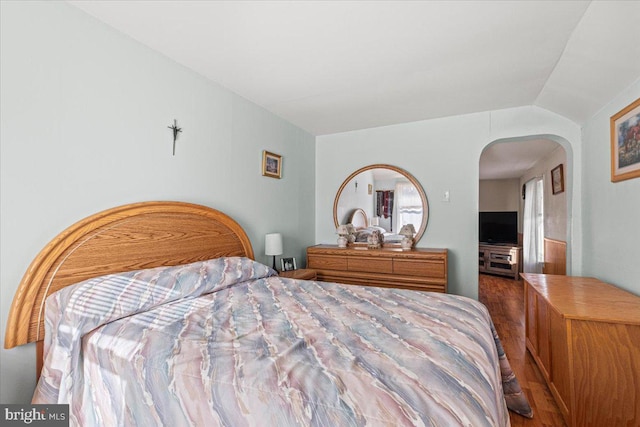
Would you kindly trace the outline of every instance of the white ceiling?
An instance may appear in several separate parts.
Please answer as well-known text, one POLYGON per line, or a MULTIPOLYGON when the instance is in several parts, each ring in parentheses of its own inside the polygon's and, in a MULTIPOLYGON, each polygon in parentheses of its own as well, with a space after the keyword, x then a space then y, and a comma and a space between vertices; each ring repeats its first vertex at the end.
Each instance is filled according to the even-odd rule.
POLYGON ((547 158, 551 153, 557 149, 563 149, 560 145, 553 141, 544 139, 534 139, 525 141, 496 143, 491 145, 484 149, 480 158, 479 167, 479 177, 481 180, 488 179, 509 179, 520 178, 523 174, 534 166, 538 160, 547 158))
POLYGON ((528 105, 537 105, 582 124, 640 76, 640 1, 282 1, 73 1, 69 2, 118 30, 315 135, 319 135, 441 117, 528 105))

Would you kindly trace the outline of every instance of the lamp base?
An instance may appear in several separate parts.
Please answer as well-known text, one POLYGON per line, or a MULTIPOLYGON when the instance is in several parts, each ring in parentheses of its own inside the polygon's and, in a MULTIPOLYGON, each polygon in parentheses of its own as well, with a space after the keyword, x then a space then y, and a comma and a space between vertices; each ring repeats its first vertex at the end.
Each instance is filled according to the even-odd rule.
POLYGON ((273 270, 276 270, 277 272, 276 265, 276 257, 274 254, 273 259, 273 267, 272 265, 273 270))
POLYGON ((403 237, 401 241, 401 246, 402 250, 408 250, 412 249, 413 243, 413 238, 403 237))

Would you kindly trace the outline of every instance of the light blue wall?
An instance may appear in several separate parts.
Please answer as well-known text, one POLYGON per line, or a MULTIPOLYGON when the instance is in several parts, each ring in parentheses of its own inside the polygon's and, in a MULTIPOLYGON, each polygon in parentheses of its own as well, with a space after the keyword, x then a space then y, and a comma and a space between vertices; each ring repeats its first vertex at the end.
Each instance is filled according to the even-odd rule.
POLYGON ((583 189, 584 271, 585 275, 593 276, 640 295, 640 177, 615 183, 610 181, 610 117, 614 115, 640 97, 640 79, 599 111, 583 128, 582 137, 584 146, 583 189))
MULTIPOLYGON (((477 298, 477 259, 478 163, 482 150, 491 143, 541 136, 558 141, 567 151, 568 230, 570 273, 592 275, 640 294, 638 253, 639 227, 633 227, 640 209, 640 179, 613 184, 609 180, 609 117, 640 96, 638 82, 610 103, 581 129, 569 120, 533 106, 452 117, 318 137, 314 152, 314 137, 240 97, 122 35, 71 6, 58 2, 1 2, 0 137, 0 236, 0 315, 2 340, 11 299, 29 262, 48 241, 68 225, 92 213, 121 204, 145 200, 181 200, 213 206, 236 218, 249 234, 259 261, 270 262, 263 254, 264 233, 278 231, 285 235, 285 255, 304 258, 304 248, 312 243, 335 243, 332 209, 335 193, 348 174, 368 164, 385 163, 405 168, 415 176, 426 191, 430 206, 429 224, 419 246, 450 248, 450 292, 477 298), (266 149, 285 156, 282 181, 260 176, 261 150, 266 149), (175 117, 184 130, 172 157, 170 132, 166 127, 175 117), (445 190, 450 192, 450 202, 441 200, 445 190)), ((34 348, 30 346, 0 352, 0 403, 28 402, 34 387, 34 348)))
MULTIPOLYGON (((138 43, 63 2, 1 2, 1 7, 1 86, 1 157, 1 251, 0 314, 2 342, 10 304, 22 275, 41 248, 61 230, 88 215, 117 205, 148 200, 179 200, 212 206, 234 217, 248 232, 258 261, 271 262, 263 253, 265 233, 283 232, 285 255, 303 259, 306 247, 314 243, 315 137, 138 43), (283 155, 283 177, 279 180, 260 176, 262 149, 283 155), (167 127, 175 118, 183 129, 173 157, 171 132, 167 127)), ((30 345, 0 352, 0 403, 29 402, 35 385, 34 347, 30 345)))
POLYGON ((354 171, 369 164, 384 163, 402 168, 414 175, 424 188, 429 202, 429 221, 425 233, 417 246, 449 248, 449 292, 477 298, 478 271, 477 258, 479 196, 479 161, 482 150, 491 143, 498 141, 520 140, 532 137, 550 138, 563 145, 568 153, 567 190, 571 195, 569 203, 572 215, 568 221, 573 223, 573 231, 568 237, 571 247, 570 262, 573 274, 579 274, 581 266, 580 219, 580 183, 581 165, 580 129, 570 120, 536 107, 523 107, 511 109, 444 118, 323 136, 317 137, 316 154, 316 240, 320 243, 336 243, 332 212, 334 197, 343 180, 354 171), (443 201, 444 191, 449 191, 450 202, 443 201))

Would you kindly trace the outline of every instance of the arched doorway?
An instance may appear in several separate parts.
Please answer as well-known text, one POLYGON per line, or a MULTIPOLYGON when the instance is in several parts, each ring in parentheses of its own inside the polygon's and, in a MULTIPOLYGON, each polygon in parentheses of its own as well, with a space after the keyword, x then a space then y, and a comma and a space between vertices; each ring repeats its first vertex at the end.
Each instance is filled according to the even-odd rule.
MULTIPOLYGON (((562 138, 546 135, 497 140, 492 142, 483 149, 479 161, 479 203, 478 212, 479 218, 489 215, 482 212, 517 212, 518 252, 512 252, 511 257, 519 256, 517 269, 522 272, 522 253, 524 213, 524 184, 532 180, 542 180, 544 210, 543 215, 544 235, 540 271, 550 274, 569 274, 571 269, 571 203, 573 159, 569 143, 562 138), (552 171, 555 178, 555 187, 552 176, 552 171)), ((508 271, 508 267, 516 268, 499 262, 493 263, 494 268, 483 268, 483 250, 480 254, 479 269, 480 273, 497 274, 518 278, 517 272, 508 271)), ((488 237, 479 219, 479 241, 488 237)), ((490 266, 488 260, 484 260, 484 264, 490 266)))

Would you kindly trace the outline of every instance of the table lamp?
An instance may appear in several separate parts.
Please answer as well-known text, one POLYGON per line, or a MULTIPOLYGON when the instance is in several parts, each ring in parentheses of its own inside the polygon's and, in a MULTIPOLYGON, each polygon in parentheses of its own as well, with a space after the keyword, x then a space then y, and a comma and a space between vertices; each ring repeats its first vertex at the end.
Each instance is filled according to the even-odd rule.
POLYGON ((266 234, 265 243, 265 254, 268 256, 273 256, 273 269, 276 270, 276 256, 283 254, 283 239, 281 233, 270 233, 266 234))
POLYGON ((346 248, 347 246, 348 240, 347 236, 350 234, 347 225, 339 225, 336 230, 336 233, 340 236, 337 240, 338 246, 340 248, 346 248))
POLYGON ((411 249, 413 245, 413 237, 416 232, 413 224, 407 224, 403 225, 399 233, 403 238, 401 242, 401 246, 403 250, 411 249))

